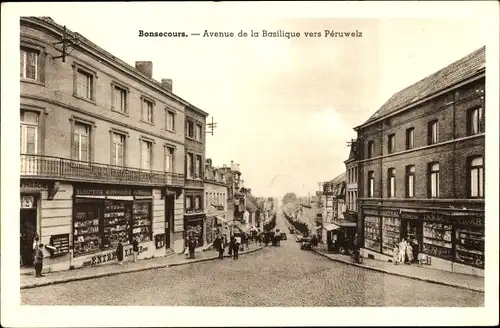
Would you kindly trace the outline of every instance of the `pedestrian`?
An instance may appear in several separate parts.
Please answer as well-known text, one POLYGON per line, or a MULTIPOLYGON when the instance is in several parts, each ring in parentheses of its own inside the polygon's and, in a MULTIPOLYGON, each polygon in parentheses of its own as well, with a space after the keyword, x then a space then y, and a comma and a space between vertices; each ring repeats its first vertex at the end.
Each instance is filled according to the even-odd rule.
POLYGON ((398 264, 399 260, 399 248, 397 244, 394 244, 393 253, 393 264, 396 265, 398 264))
POLYGON ((241 237, 237 237, 235 238, 234 239, 234 244, 233 242, 234 247, 233 252, 233 259, 238 259, 240 244, 241 246, 241 237))
POLYGON ((35 262, 35 276, 38 277, 42 277, 43 261, 44 256, 43 251, 43 243, 40 243, 36 249, 34 260, 35 262))
POLYGON ((189 253, 189 258, 194 259, 195 257, 196 240, 195 240, 194 236, 190 236, 188 243, 189 253))
POLYGON ((405 263, 406 247, 405 239, 403 238, 401 242, 399 244, 399 257, 398 262, 402 263, 403 264, 405 263))
POLYGON ((132 246, 133 246, 133 259, 134 263, 136 263, 138 262, 139 248, 139 244, 137 238, 134 238, 132 246))
POLYGON ((117 246, 116 253, 117 260, 119 264, 119 265, 123 265, 123 245, 120 239, 117 246))
POLYGON ((415 239, 417 238, 413 239, 413 243, 412 247, 413 251, 413 257, 414 261, 417 260, 419 251, 419 244, 417 239, 415 239))
POLYGON ((213 244, 215 249, 217 250, 219 254, 218 258, 221 259, 223 259, 223 253, 224 251, 223 244, 222 240, 218 234, 215 239, 213 244))
POLYGON ((406 248, 407 264, 411 265, 411 264, 413 261, 413 249, 411 243, 408 243, 406 248))

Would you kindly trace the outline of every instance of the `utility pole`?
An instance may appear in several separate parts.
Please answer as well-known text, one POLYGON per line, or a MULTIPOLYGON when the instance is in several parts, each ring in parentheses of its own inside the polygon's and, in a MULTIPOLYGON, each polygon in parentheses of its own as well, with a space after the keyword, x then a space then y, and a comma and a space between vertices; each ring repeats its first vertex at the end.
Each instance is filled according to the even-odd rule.
POLYGON ((205 132, 210 134, 213 135, 214 133, 215 128, 217 127, 217 123, 215 122, 214 121, 213 117, 212 115, 211 122, 212 123, 207 123, 206 125, 207 127, 205 132))

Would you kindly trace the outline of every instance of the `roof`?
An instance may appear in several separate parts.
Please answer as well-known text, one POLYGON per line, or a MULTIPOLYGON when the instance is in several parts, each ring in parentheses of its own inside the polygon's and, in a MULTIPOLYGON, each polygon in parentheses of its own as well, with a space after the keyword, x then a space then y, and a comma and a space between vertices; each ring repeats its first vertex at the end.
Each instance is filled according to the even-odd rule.
POLYGON ((444 89, 452 86, 460 82, 477 74, 485 69, 485 45, 479 49, 456 61, 410 86, 396 93, 379 108, 363 125, 370 123, 380 118, 387 116, 404 107, 435 94, 444 89))
MULTIPOLYGON (((161 83, 152 78, 146 76, 133 66, 118 58, 109 52, 100 47, 79 33, 77 32, 73 32, 68 28, 66 28, 67 33, 75 35, 80 43, 84 43, 98 52, 109 60, 124 67, 129 70, 131 70, 138 74, 144 79, 153 84, 158 88, 165 94, 189 107, 194 111, 198 112, 204 116, 208 116, 209 114, 197 107, 170 91, 163 88, 161 83)), ((35 22, 39 23, 43 22, 50 25, 58 30, 62 34, 65 27, 55 22, 51 17, 43 16, 38 17, 30 16, 21 17, 21 20, 35 22)))
POLYGON ((332 180, 330 182, 334 185, 338 184, 342 182, 345 182, 346 178, 346 172, 343 172, 332 180))

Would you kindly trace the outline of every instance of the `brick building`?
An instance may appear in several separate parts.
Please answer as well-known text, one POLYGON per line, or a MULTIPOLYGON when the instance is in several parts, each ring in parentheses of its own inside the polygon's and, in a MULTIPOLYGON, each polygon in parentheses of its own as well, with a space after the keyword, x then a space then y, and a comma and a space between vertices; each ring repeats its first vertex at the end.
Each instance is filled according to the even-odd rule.
POLYGON ((418 241, 418 251, 428 255, 428 265, 445 270, 479 275, 483 275, 484 265, 484 186, 485 48, 483 47, 437 72, 395 94, 365 123, 355 128, 358 134, 357 143, 358 153, 359 230, 360 240, 365 256, 386 260, 390 259, 393 247, 403 238, 418 241))
POLYGON ((123 241, 126 260, 130 254, 132 238, 140 239, 141 257, 162 256, 172 248, 183 249, 184 210, 184 124, 185 108, 194 106, 172 93, 172 81, 164 78, 161 83, 152 79, 152 62, 136 62, 136 67, 132 67, 80 35, 67 30, 49 18, 22 17, 20 21, 20 63, 21 199, 20 219, 21 227, 21 265, 32 265, 32 246, 34 235, 39 234, 42 243, 51 247, 45 248, 45 268, 53 271, 103 263, 116 259, 116 243, 123 241), (70 42, 75 36, 77 40, 63 54, 61 42, 70 42))
POLYGON ((205 163, 205 151, 206 147, 205 140, 205 128, 207 113, 191 105, 192 106, 186 106, 184 126, 185 132, 185 182, 184 189, 185 205, 184 224, 185 236, 188 234, 193 234, 197 240, 199 246, 204 245, 204 224, 206 216, 205 214, 204 185, 205 163))
POLYGON ((214 236, 214 230, 217 229, 221 232, 224 232, 228 230, 227 209, 228 187, 227 170, 220 169, 213 166, 211 159, 206 159, 205 164, 204 189, 205 193, 205 207, 206 217, 204 231, 205 229, 205 244, 209 244, 212 243, 214 236))

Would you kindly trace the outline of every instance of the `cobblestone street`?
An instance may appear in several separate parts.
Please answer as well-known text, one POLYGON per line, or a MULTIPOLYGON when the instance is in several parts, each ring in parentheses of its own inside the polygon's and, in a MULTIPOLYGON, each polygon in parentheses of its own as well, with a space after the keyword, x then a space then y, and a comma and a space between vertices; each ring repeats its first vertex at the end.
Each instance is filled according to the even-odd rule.
MULTIPOLYGON (((300 244, 296 243, 293 235, 288 235, 288 240, 281 243, 281 247, 267 247, 260 251, 242 256, 239 260, 225 259, 168 268, 157 269, 23 290, 21 294, 23 304, 36 305, 144 305, 167 306, 347 306, 460 306, 467 307, 484 305, 484 294, 477 292, 439 285, 372 271, 347 264, 334 262, 313 252, 300 250, 300 244)), ((285 229, 282 215, 278 216, 278 228, 285 229)))

